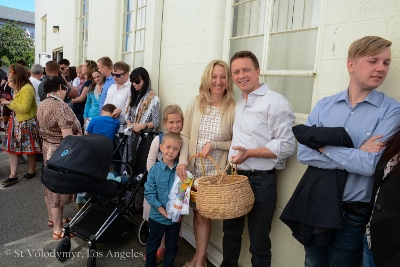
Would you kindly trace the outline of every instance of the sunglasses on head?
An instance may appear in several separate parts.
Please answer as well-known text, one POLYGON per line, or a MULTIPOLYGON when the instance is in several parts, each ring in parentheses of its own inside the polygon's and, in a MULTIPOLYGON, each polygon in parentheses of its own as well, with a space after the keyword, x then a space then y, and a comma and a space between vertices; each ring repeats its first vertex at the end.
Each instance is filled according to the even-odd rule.
POLYGON ((69 89, 67 86, 63 85, 61 85, 61 89, 65 91, 68 91, 69 89))
POLYGON ((112 73, 110 74, 114 77, 116 77, 118 78, 125 74, 127 73, 125 72, 120 74, 112 73))

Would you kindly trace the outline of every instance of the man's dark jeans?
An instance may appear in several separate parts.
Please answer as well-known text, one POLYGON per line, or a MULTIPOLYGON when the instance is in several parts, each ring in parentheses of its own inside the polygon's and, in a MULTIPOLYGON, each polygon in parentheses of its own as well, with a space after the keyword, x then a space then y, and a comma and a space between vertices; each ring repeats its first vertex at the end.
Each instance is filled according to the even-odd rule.
MULTIPOLYGON (((276 190, 276 174, 265 175, 249 176, 249 181, 255 196, 255 202, 253 207, 249 214, 247 214, 248 224, 248 229, 250 241, 250 251, 252 255, 252 267, 267 267, 271 265, 271 243, 269 235, 271 228, 272 219, 276 208, 277 193, 276 190)), ((242 237, 245 221, 245 216, 223 221, 223 230, 224 234, 223 241, 223 261, 220 267, 234 267, 238 266, 238 261, 240 254, 242 237)))

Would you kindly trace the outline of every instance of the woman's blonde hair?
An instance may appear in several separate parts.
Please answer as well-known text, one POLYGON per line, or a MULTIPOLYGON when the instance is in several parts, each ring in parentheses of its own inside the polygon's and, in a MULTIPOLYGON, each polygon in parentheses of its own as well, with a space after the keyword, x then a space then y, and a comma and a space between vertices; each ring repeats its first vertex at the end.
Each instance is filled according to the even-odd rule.
POLYGON ((174 104, 175 105, 169 105, 164 109, 163 113, 163 117, 162 117, 164 125, 167 121, 168 117, 168 115, 173 114, 177 114, 181 115, 182 119, 182 124, 183 122, 183 118, 184 118, 182 110, 178 105, 174 104))
POLYGON ((205 110, 207 105, 211 105, 212 101, 211 97, 210 92, 212 77, 214 66, 218 65, 224 68, 226 76, 226 89, 223 96, 222 105, 219 107, 222 114, 225 110, 225 108, 229 106, 234 100, 233 81, 230 70, 229 66, 226 62, 219 60, 212 60, 206 67, 204 71, 199 89, 199 107, 202 112, 206 111, 205 110))

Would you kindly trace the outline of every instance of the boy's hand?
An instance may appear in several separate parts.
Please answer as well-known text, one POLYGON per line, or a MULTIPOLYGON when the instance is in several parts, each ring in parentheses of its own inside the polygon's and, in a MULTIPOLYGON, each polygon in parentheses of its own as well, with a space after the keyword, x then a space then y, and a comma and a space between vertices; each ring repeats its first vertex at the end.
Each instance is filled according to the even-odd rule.
POLYGON ((180 179, 182 183, 183 182, 186 181, 187 177, 186 173, 187 167, 187 165, 185 164, 178 164, 176 168, 176 173, 180 179))
POLYGON ((121 109, 115 109, 112 114, 113 119, 114 118, 118 118, 121 112, 121 109))

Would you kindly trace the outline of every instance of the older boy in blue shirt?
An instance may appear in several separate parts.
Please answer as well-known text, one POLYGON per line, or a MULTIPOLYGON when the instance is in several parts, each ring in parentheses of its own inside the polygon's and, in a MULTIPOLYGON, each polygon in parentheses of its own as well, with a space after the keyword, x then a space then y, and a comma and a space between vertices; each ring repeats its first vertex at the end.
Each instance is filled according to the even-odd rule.
POLYGON ((163 160, 155 164, 149 171, 145 188, 145 198, 151 207, 148 225, 150 232, 147 240, 146 255, 146 266, 152 267, 157 265, 156 252, 160 245, 162 238, 165 232, 165 246, 164 267, 172 266, 178 250, 178 241, 181 222, 175 223, 168 219, 168 215, 166 211, 166 207, 168 200, 168 196, 174 182, 177 163, 176 159, 179 153, 183 141, 178 133, 169 132, 164 135, 160 149, 163 156, 163 160))

